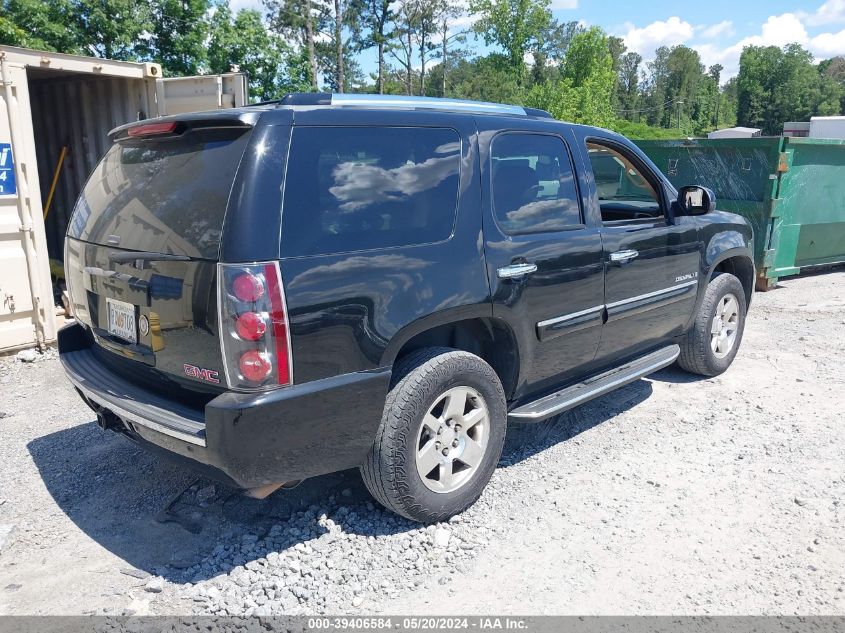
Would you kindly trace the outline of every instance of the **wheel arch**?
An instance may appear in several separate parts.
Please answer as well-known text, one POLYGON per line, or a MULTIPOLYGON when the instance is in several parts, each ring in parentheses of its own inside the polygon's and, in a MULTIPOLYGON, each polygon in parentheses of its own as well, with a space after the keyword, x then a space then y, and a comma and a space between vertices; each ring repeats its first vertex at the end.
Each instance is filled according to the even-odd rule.
POLYGON ((755 269, 753 261, 746 252, 734 252, 728 251, 720 256, 710 267, 708 281, 712 280, 717 274, 724 273, 728 273, 733 275, 738 278, 743 287, 745 293, 746 307, 750 306, 751 301, 754 289, 755 269))
POLYGON ((382 361, 382 365, 390 365, 413 351, 428 347, 448 347, 477 355, 490 365, 499 377, 507 399, 515 392, 519 377, 520 358, 517 337, 508 323, 498 318, 477 315, 472 317, 420 324, 413 328, 407 328, 403 336, 401 332, 391 340, 384 354, 382 361))

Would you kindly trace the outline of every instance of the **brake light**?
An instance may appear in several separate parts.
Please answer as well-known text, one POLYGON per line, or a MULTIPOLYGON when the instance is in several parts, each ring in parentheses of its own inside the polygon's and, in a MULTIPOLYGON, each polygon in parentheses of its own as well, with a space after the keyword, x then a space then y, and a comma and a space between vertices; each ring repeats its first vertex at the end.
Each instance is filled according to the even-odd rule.
POLYGON ((234 279, 233 286, 233 291, 235 295, 239 300, 247 302, 253 302, 258 300, 264 293, 264 286, 261 280, 254 275, 249 273, 244 273, 239 275, 234 279))
POLYGON ((248 350, 241 355, 239 362, 239 367, 241 374, 251 382, 260 382, 266 379, 272 371, 272 362, 262 353, 255 350, 248 350))
POLYGON ((172 122, 165 122, 151 123, 134 126, 129 128, 127 132, 128 136, 133 138, 147 136, 153 136, 173 133, 177 127, 177 122, 170 121, 172 122))
POLYGON ((238 265, 218 264, 218 298, 221 345, 227 382, 230 388, 244 390, 261 390, 292 383, 292 365, 290 349, 289 328, 283 287, 278 263, 238 265))
POLYGON ((238 335, 241 339, 248 341, 257 341, 263 337, 266 331, 266 322, 262 316, 254 312, 247 312, 237 317, 235 328, 238 335))

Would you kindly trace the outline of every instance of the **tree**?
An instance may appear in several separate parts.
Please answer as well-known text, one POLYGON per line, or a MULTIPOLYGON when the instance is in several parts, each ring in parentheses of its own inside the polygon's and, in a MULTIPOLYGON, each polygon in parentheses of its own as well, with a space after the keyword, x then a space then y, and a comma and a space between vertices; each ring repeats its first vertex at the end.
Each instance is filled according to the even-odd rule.
POLYGON ((73 7, 70 0, 54 0, 47 2, 40 0, 0 0, 0 44, 40 49, 68 53, 80 53, 80 36, 76 28, 73 7))
POLYGON ((405 94, 410 95, 414 93, 413 89, 415 40, 417 21, 418 0, 400 0, 398 7, 394 14, 392 24, 393 44, 387 51, 399 65, 404 75, 405 94))
POLYGON ((706 104, 702 103, 701 98, 702 83, 704 76, 704 68, 697 51, 686 46, 680 45, 671 48, 666 58, 666 88, 665 95, 672 107, 664 111, 664 115, 662 123, 663 127, 672 127, 673 114, 677 115, 677 124, 679 128, 683 122, 687 122, 694 128, 699 127, 700 119, 708 117, 705 111, 710 112, 706 104))
POLYGON ((447 74, 451 64, 451 60, 449 56, 451 51, 452 56, 459 54, 459 50, 455 50, 451 48, 452 44, 463 44, 466 40, 466 31, 463 30, 455 32, 450 31, 452 21, 462 15, 463 11, 460 6, 445 4, 440 16, 440 50, 437 56, 441 60, 440 69, 441 78, 440 83, 441 88, 438 96, 447 97, 447 74))
POLYGON ((316 48, 316 37, 326 20, 326 6, 319 0, 262 0, 265 7, 270 24, 281 34, 292 37, 305 49, 308 62, 310 87, 315 93, 318 89, 318 56, 316 48))
POLYGON ((211 7, 211 0, 157 0, 151 4, 152 33, 148 45, 154 58, 161 64, 165 73, 171 75, 194 75, 200 73, 206 63, 206 44, 209 34, 208 12, 211 7))
MULTIPOLYGON (((510 69, 506 58, 499 54, 492 54, 485 57, 469 59, 453 56, 449 64, 448 79, 450 96, 462 98, 503 103, 522 103, 523 91, 510 69)), ((432 80, 429 84, 429 95, 436 96, 431 87, 437 78, 442 85, 442 63, 432 70, 432 80)))
POLYGON ((834 113, 845 113, 845 57, 839 56, 820 62, 818 67, 824 91, 830 93, 828 98, 834 97, 837 91, 839 94, 839 107, 838 111, 834 113))
POLYGON ((361 49, 377 47, 377 68, 376 93, 384 94, 385 52, 385 47, 388 43, 390 35, 387 30, 388 25, 393 18, 391 7, 396 0, 366 0, 362 6, 361 21, 369 27, 369 35, 361 43, 361 49))
POLYGON ((533 57, 531 83, 540 83, 557 77, 562 64, 572 40, 575 35, 584 31, 584 28, 579 21, 559 22, 553 19, 531 52, 533 57))
POLYGON ((615 75, 607 36, 599 27, 592 27, 586 31, 575 35, 570 44, 561 73, 561 79, 532 86, 526 97, 526 105, 547 110, 558 119, 607 127, 616 120, 612 108, 612 96, 615 83, 615 75))
MULTIPOLYGON (((738 98, 737 117, 740 125, 762 128, 766 134, 780 134, 785 121, 806 120, 818 111, 821 100, 822 84, 819 73, 813 64, 813 56, 798 44, 790 44, 783 48, 748 46, 741 53, 737 87, 738 98)), ((828 109, 829 104, 823 108, 828 109)))
POLYGON ((301 52, 297 53, 278 35, 267 30, 259 11, 243 9, 233 16, 227 2, 217 6, 211 21, 207 55, 210 73, 226 73, 235 68, 248 75, 250 99, 261 101, 278 98, 287 92, 307 90, 310 82, 307 56, 301 52))
POLYGON ((716 102, 715 111, 714 124, 718 129, 719 125, 721 103, 721 97, 720 82, 721 74, 724 69, 722 65, 717 63, 711 66, 708 70, 708 76, 714 81, 716 88, 716 102))
POLYGON ((647 73, 643 88, 643 109, 649 125, 663 125, 665 111, 667 104, 667 98, 666 94, 668 77, 668 58, 670 51, 669 47, 661 46, 656 50, 654 59, 647 64, 647 73))
POLYGON ((434 39, 439 30, 441 18, 449 8, 446 0, 421 0, 417 2, 416 15, 416 27, 415 32, 420 65, 419 80, 420 84, 419 95, 425 95, 426 66, 431 56, 435 55, 437 43, 434 39))
POLYGON ((552 23, 552 16, 549 6, 549 0, 469 0, 469 12, 477 17, 473 30, 483 38, 486 45, 496 45, 504 51, 509 69, 515 76, 518 83, 522 83, 525 66, 524 60, 527 52, 542 49, 543 37, 552 23))
POLYGON ((151 32, 153 28, 149 3, 132 0, 73 0, 73 16, 74 26, 78 31, 84 52, 98 57, 119 60, 135 60, 142 56, 146 47, 141 44, 145 35, 151 32))
POLYGON ((640 66, 642 62, 642 58, 637 52, 628 52, 621 57, 617 74, 617 95, 620 111, 626 119, 632 120, 639 103, 639 88, 640 66))

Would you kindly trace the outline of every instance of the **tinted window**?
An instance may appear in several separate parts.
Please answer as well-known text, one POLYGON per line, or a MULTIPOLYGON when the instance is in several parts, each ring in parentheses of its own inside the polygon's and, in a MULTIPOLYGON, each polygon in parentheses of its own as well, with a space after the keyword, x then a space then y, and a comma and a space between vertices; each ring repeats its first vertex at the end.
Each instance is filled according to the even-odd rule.
POLYGON ((509 133, 497 136, 494 140, 491 153, 493 205, 497 221, 504 232, 511 234, 519 234, 558 230, 582 224, 576 184, 567 148, 560 138, 546 135, 509 133))
POLYGON ((640 169, 636 167, 630 158, 615 149, 595 143, 587 143, 588 153, 594 174, 603 222, 656 218, 663 216, 657 192, 640 169))
POLYGON ((282 256, 314 255, 429 243, 445 240, 452 233, 458 193, 461 143, 459 135, 454 130, 438 128, 377 128, 303 127, 293 131, 284 195, 282 249, 282 256))
POLYGON ((212 259, 217 258, 226 208, 236 172, 249 135, 239 131, 186 132, 182 137, 144 141, 121 141, 113 146, 96 168, 81 194, 69 226, 69 235, 83 240, 104 244, 110 235, 120 236, 120 248, 177 253, 212 259))

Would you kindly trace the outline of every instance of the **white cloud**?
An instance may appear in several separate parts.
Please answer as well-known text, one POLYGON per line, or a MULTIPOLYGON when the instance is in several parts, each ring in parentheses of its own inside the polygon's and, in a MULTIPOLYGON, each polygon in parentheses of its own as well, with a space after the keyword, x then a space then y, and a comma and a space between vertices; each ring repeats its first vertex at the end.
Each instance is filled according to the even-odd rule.
POLYGON ((700 36, 706 39, 716 39, 722 37, 728 37, 735 34, 732 20, 725 20, 714 25, 702 27, 700 32, 700 36))
POLYGON ((801 16, 806 24, 812 26, 821 26, 841 23, 845 22, 845 0, 827 0, 812 14, 802 13, 801 16))
POLYGON ((700 44, 694 46, 699 52, 705 65, 721 64, 724 68, 722 75, 724 81, 738 73, 739 59, 743 49, 747 46, 776 46, 781 47, 787 44, 796 42, 804 46, 810 45, 810 38, 806 29, 797 15, 792 13, 786 13, 775 16, 770 16, 762 26, 760 33, 743 38, 734 44, 726 47, 720 47, 713 44, 700 44))
POLYGON ((578 8, 578 0, 551 0, 550 7, 551 10, 567 10, 574 9, 578 8))
POLYGON ((823 33, 813 37, 810 41, 810 51, 819 59, 823 59, 845 54, 845 29, 837 33, 823 33))
POLYGON ((262 4, 261 0, 229 0, 229 4, 232 11, 234 13, 241 9, 256 9, 264 13, 264 7, 262 4))
POLYGON ((627 30, 622 36, 628 49, 650 57, 656 48, 663 46, 671 46, 688 42, 693 38, 694 32, 693 25, 677 17, 673 16, 664 21, 656 21, 642 28, 638 28, 631 24, 624 25, 627 30))

